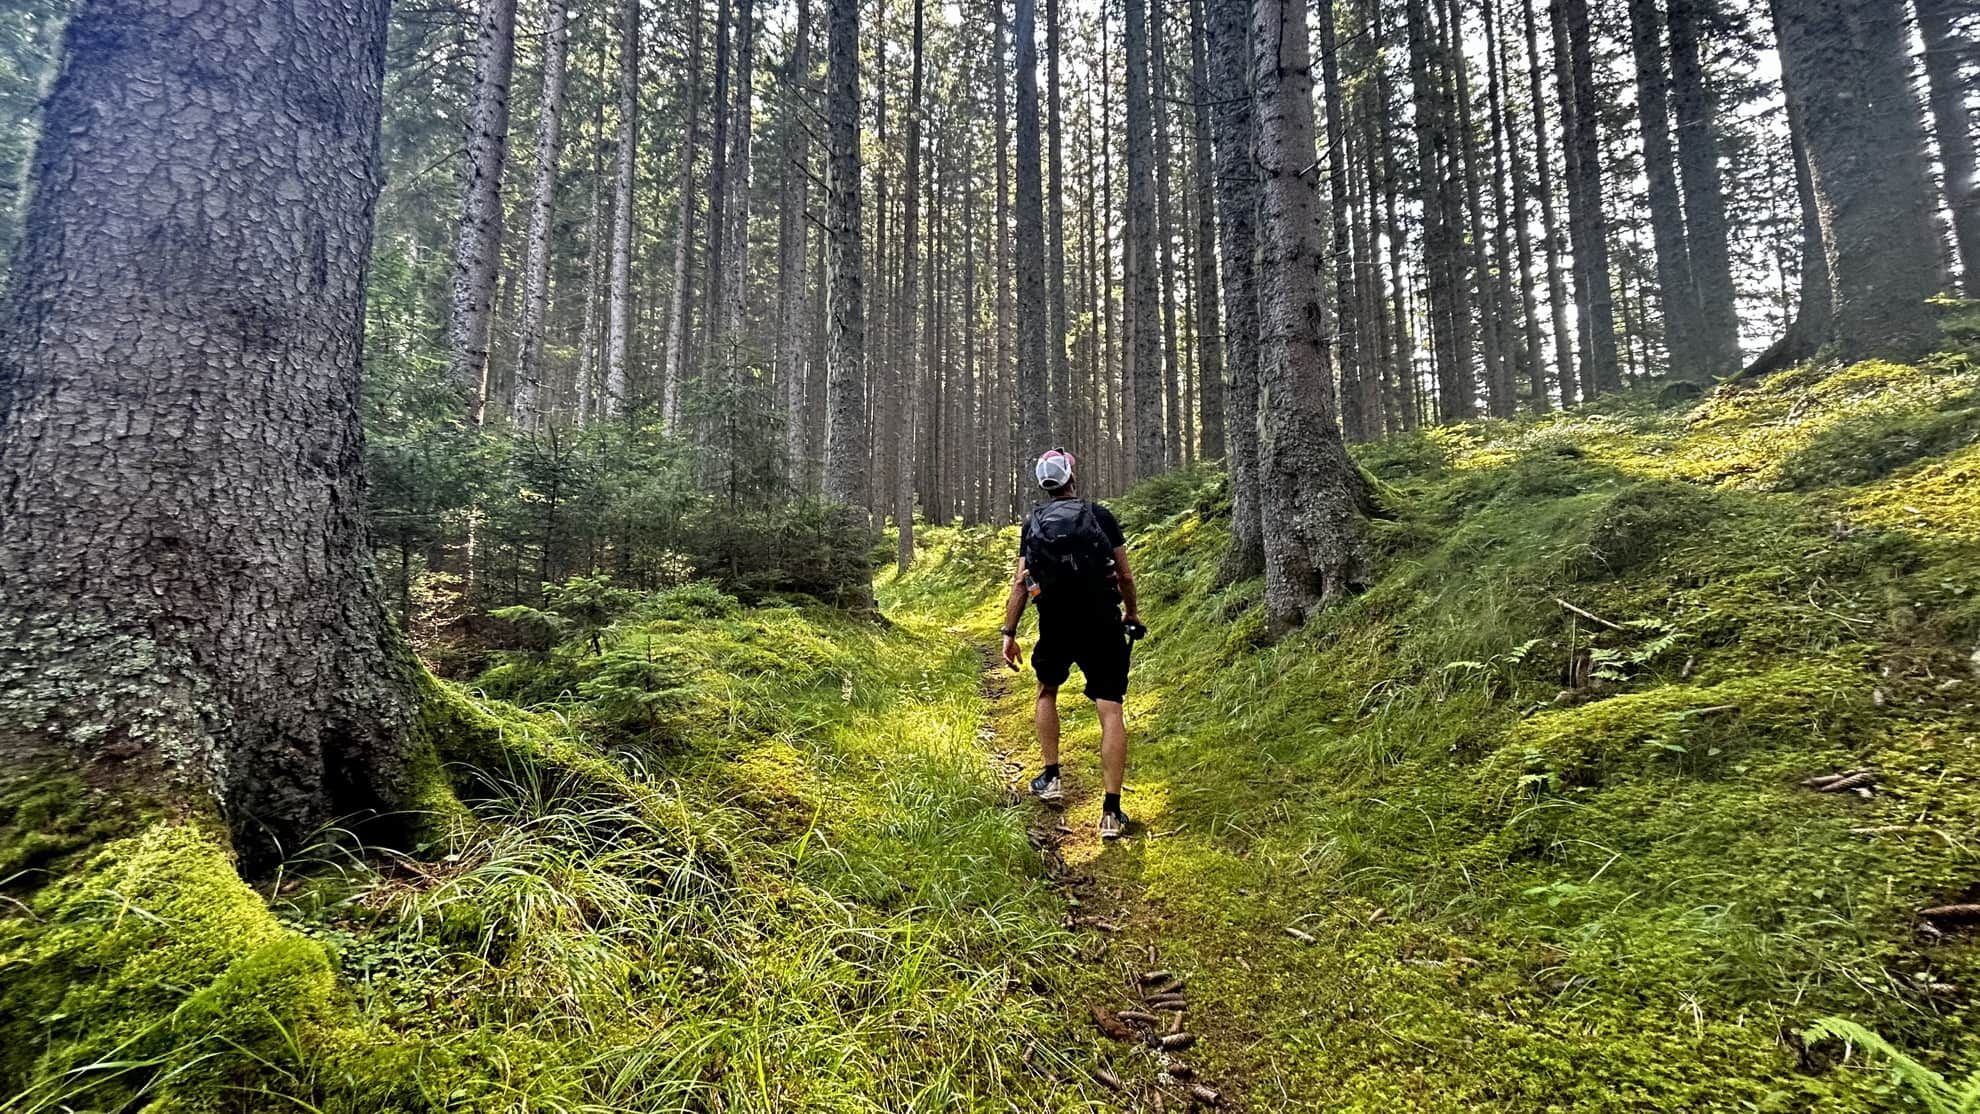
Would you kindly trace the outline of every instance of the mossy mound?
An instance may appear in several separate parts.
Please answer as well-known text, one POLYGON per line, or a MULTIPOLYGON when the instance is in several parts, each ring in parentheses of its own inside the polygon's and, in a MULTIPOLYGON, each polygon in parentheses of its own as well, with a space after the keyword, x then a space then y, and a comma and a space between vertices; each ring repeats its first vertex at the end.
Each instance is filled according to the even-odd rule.
MULTIPOLYGON (((1219 584, 1228 505, 1214 479, 1121 500, 1153 635, 1137 649, 1131 688, 1128 812, 1164 836, 1093 860, 1099 884, 1143 893, 1167 968, 1190 971, 1199 1071, 1249 1082, 1267 1106, 1354 1110, 1877 1110, 1910 1108, 1884 1066, 1798 1036, 1823 1016, 1855 1017, 1954 1079, 1980 1057, 1980 941, 1917 911, 1980 896, 1980 707, 1976 707, 1980 525, 1972 410, 1980 374, 1957 356, 1921 365, 1814 366, 1685 401, 1633 394, 1567 414, 1418 431, 1356 450, 1396 518, 1374 526, 1382 563, 1375 585, 1274 646, 1260 639, 1257 584, 1219 584), (1810 778, 1868 770, 1851 790, 1819 793, 1810 778)), ((1013 537, 925 530, 915 573, 881 586, 892 612, 993 631, 1013 537)), ((1092 780, 1090 728, 1068 737, 1069 776, 1092 780)))

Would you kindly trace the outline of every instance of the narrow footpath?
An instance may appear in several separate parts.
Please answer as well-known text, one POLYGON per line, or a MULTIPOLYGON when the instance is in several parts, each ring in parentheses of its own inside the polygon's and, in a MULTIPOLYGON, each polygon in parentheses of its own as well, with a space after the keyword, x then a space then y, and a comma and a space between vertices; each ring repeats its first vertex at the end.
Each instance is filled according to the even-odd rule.
POLYGON ((1173 834, 1144 824, 1133 807, 1133 709, 1129 707, 1130 759, 1124 804, 1133 822, 1127 837, 1111 842, 1099 839, 1100 781, 1097 722, 1090 703, 1069 688, 1060 703, 1064 735, 1061 760, 1068 797, 1052 807, 1031 798, 1028 783, 1036 768, 1037 751, 1032 723, 1034 683, 1028 668, 1013 673, 992 646, 980 643, 987 716, 978 732, 993 767, 1006 781, 1006 801, 1027 814, 1030 841, 1043 857, 1047 875, 1067 900, 1066 926, 1084 939, 1078 957, 1086 976, 1077 981, 1080 1000, 1067 1002, 1073 1030, 1091 1034, 1087 1089, 1129 1111, 1243 1110, 1235 1080, 1209 1078, 1193 1061, 1209 1048, 1200 1045, 1207 1020, 1190 997, 1190 971, 1164 961, 1159 931, 1160 915, 1146 900, 1140 878, 1144 842, 1173 834))

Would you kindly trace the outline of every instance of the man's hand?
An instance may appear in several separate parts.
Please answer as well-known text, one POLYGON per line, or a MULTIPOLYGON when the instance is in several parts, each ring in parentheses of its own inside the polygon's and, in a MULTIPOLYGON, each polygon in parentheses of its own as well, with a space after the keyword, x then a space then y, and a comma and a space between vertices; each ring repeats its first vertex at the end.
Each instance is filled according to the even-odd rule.
POLYGON ((1002 648, 1002 656, 1007 665, 1015 671, 1019 670, 1021 661, 1021 652, 1018 641, 1015 637, 1007 635, 1003 637, 1002 648))

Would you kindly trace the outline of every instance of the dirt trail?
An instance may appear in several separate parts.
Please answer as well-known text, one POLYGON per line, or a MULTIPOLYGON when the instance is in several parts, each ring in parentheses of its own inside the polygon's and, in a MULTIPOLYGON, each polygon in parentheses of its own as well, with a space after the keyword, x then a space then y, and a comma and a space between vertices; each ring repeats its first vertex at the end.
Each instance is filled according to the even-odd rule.
MULTIPOLYGON (((1045 861, 1048 878, 1067 900, 1066 926, 1086 938, 1077 960, 1094 976, 1081 982, 1082 1000, 1066 1002, 1074 1030, 1089 1034, 1092 1064, 1086 1086, 1129 1111, 1239 1110, 1241 1089, 1232 1082, 1201 1078, 1188 1057, 1202 1020, 1188 996, 1189 971, 1165 969, 1160 943, 1160 913, 1146 902, 1139 876, 1138 842, 1162 836, 1136 821, 1121 841, 1101 841, 1096 828, 1100 804, 1097 741, 1074 737, 1075 704, 1083 698, 1061 694, 1061 713, 1068 729, 1061 757, 1068 797, 1059 806, 1046 806, 1029 795, 1038 750, 1031 724, 1033 681, 1028 672, 1011 672, 993 647, 977 644, 983 660, 983 688, 989 712, 977 733, 995 770, 1005 779, 1006 802, 1027 812, 1030 839, 1045 861)), ((1133 724, 1130 718, 1129 789, 1133 779, 1133 724)))

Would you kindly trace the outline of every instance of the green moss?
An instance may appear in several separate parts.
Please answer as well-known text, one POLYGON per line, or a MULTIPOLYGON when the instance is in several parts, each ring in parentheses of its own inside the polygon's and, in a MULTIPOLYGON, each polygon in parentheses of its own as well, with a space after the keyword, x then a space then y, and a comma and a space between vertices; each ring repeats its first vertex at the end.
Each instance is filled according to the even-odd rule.
MULTIPOLYGON (((1980 824, 1980 711, 1973 702, 1980 526, 1970 412, 1980 378, 1958 359, 1922 365, 1815 366, 1666 407, 1641 394, 1568 413, 1423 431, 1356 449, 1400 517, 1380 525, 1381 574, 1371 589, 1272 647, 1247 637, 1259 585, 1214 586, 1226 512, 1214 495, 1192 500, 1172 484, 1121 502, 1151 603, 1131 685, 1128 811, 1160 835, 1079 862, 1171 969, 1188 970, 1203 1042, 1191 1056, 1209 1077, 1245 1080, 1287 1107, 1356 1110, 1891 1110, 1882 1069, 1801 1054, 1782 1037, 1825 1015, 1857 1017, 1950 1078, 1980 1058, 1980 1030, 1964 989, 1980 976, 1980 948, 1968 934, 1926 943, 1914 910, 1973 897, 1980 864, 1966 835, 1980 824), (1809 776, 1863 767, 1877 772, 1868 796, 1804 789, 1809 776), (1577 654, 1593 654, 1593 682, 1574 677, 1577 654)), ((914 574, 881 585, 892 612, 981 631, 994 621, 1010 539, 981 532, 927 532, 914 574)), ((1065 764, 1075 788, 1097 780, 1092 726, 1072 721, 1065 764)), ((1007 739, 1025 740, 1023 693, 1006 702, 1007 739)))
POLYGON ((38 892, 22 915, 0 922, 0 1067, 0 1078, 61 1095, 108 1110, 136 1097, 181 1109, 218 1109, 220 1089, 252 1086, 256 1079, 296 1068, 296 1053, 335 1012, 331 960, 323 946, 288 933, 237 875, 223 835, 199 824, 158 823, 134 837, 104 845, 88 862, 38 892))

